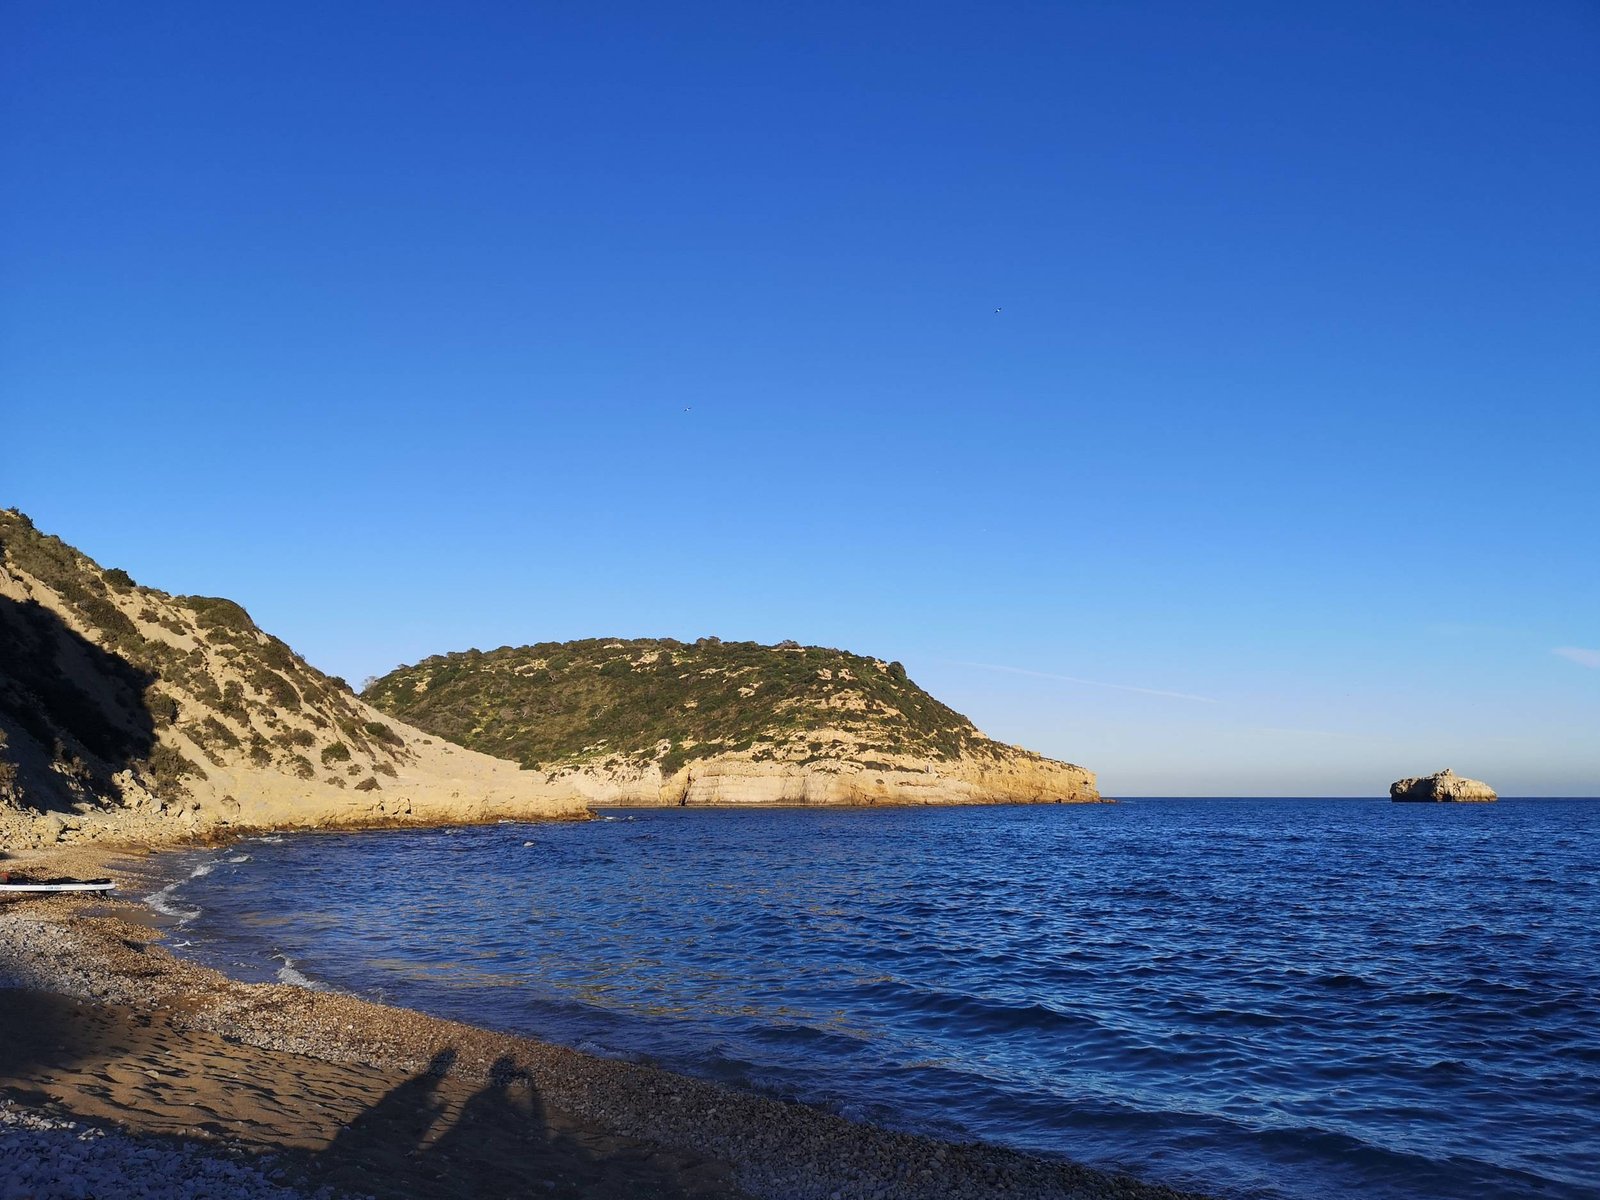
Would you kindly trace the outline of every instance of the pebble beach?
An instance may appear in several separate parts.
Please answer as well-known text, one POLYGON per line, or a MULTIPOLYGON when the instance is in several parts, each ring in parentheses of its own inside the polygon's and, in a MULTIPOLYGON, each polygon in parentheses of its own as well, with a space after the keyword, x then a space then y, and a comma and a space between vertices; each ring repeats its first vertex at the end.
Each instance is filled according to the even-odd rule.
POLYGON ((951 1143, 853 1122, 819 1109, 739 1092, 637 1063, 601 1058, 334 993, 281 984, 246 984, 173 956, 136 897, 144 863, 141 857, 79 851, 20 866, 76 875, 111 874, 124 881, 120 899, 46 898, 0 902, 0 1021, 11 1034, 0 1049, 0 1194, 46 1199, 104 1195, 437 1198, 515 1195, 843 1200, 980 1197, 1176 1200, 1187 1193, 999 1147, 951 1143))

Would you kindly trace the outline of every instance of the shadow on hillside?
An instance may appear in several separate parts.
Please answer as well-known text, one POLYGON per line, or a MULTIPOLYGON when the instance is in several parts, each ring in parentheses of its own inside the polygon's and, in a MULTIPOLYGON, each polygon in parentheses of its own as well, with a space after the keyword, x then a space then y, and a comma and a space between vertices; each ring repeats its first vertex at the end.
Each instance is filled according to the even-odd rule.
POLYGON ((66 811, 76 799, 120 799, 120 791, 112 777, 115 773, 146 761, 156 747, 154 719, 146 701, 146 690, 158 677, 79 635, 53 611, 32 600, 20 601, 0 596, 0 712, 13 732, 0 759, 16 768, 23 802, 36 809, 66 811))

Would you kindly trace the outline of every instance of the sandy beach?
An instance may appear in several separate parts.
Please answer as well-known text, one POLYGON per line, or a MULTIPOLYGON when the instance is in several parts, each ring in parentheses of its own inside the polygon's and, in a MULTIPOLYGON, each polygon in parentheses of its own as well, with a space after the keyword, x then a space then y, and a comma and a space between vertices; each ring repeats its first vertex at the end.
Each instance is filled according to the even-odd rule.
MULTIPOLYGON (((71 1153, 103 1173, 120 1157, 173 1146, 244 1164, 271 1187, 331 1195, 444 1198, 476 1196, 844 1197, 1122 1197, 1131 1200, 1171 1200, 1181 1193, 1069 1164, 988 1146, 952 1144, 860 1124, 808 1107, 745 1094, 639 1064, 609 1060, 331 993, 284 985, 247 985, 172 956, 137 898, 152 875, 148 859, 90 847, 2 865, 84 876, 110 873, 123 884, 119 899, 56 898, 0 901, 0 1084, 2 1152, 26 1122, 74 1126, 71 1153)), ((52 1167, 44 1161, 30 1178, 48 1181, 52 1167)), ((36 1186, 36 1196, 79 1194, 36 1186)))

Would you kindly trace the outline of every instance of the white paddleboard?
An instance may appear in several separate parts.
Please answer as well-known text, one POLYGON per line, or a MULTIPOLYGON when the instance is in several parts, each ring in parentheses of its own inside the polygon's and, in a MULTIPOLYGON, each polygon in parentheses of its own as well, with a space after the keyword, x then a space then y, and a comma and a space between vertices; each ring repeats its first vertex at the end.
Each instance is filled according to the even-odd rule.
POLYGON ((116 889, 116 883, 109 881, 93 881, 87 882, 37 883, 0 883, 0 893, 27 892, 74 892, 107 891, 116 889))

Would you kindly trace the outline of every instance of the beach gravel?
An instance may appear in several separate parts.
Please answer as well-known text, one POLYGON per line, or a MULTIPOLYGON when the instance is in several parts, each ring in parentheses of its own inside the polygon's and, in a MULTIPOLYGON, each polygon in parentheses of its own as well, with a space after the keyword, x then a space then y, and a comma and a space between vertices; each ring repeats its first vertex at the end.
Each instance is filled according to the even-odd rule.
POLYGON ((220 1196, 238 1200, 350 1200, 324 1188, 311 1193, 274 1183, 267 1175, 272 1162, 243 1161, 181 1140, 165 1143, 38 1114, 0 1100, 0 1197, 26 1197, 30 1200, 95 1200, 100 1197, 117 1197, 121 1200, 214 1200, 220 1196))

